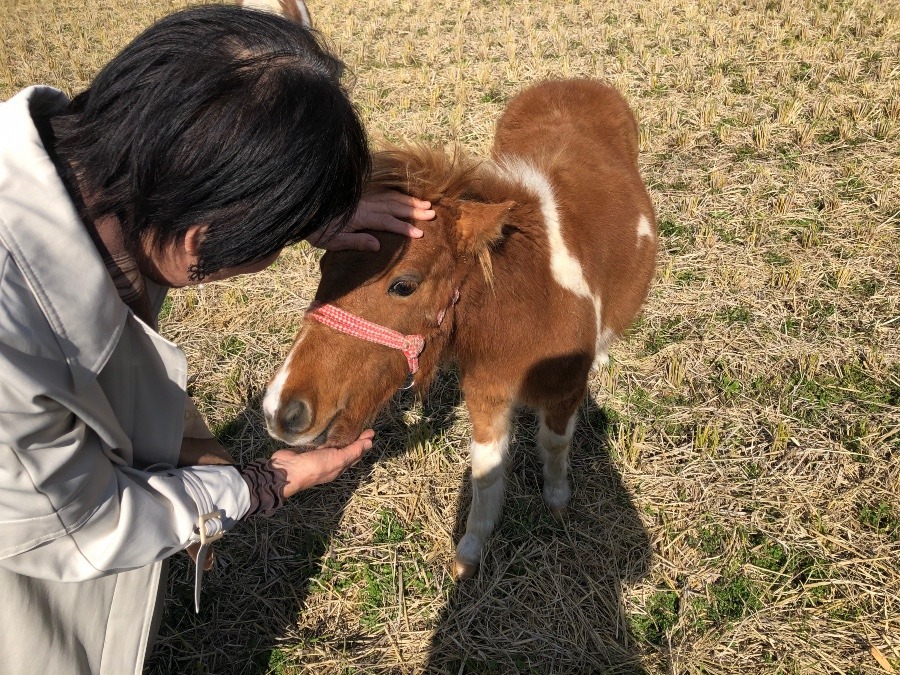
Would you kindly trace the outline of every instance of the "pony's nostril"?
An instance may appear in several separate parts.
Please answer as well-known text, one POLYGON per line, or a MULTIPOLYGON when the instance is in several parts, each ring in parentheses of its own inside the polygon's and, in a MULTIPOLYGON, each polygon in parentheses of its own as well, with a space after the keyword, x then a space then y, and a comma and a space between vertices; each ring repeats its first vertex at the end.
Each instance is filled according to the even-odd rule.
POLYGON ((311 418, 309 406, 302 400, 298 399, 293 399, 282 406, 279 412, 279 417, 280 425, 284 431, 293 434, 299 434, 305 431, 309 428, 311 422, 311 418))

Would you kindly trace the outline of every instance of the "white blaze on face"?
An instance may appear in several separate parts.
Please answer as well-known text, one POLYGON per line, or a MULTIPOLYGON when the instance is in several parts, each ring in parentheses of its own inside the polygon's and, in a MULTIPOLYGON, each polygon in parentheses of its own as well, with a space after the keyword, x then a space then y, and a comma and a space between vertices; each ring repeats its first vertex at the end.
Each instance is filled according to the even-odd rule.
POLYGON ((270 433, 276 430, 269 426, 277 420, 277 414, 281 405, 282 391, 290 371, 289 366, 298 347, 305 337, 306 329, 304 328, 299 335, 282 365, 277 372, 267 387, 262 403, 262 407, 270 433))
POLYGON ((262 406, 267 422, 271 419, 274 422, 277 418, 277 413, 281 403, 281 395, 283 387, 289 373, 283 366, 267 387, 263 400, 262 406))

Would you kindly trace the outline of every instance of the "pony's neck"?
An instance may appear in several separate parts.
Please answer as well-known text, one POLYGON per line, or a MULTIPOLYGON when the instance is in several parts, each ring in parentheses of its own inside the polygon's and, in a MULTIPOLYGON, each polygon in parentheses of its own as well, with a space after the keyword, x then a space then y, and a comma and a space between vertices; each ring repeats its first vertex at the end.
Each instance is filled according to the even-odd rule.
MULTIPOLYGON (((480 265, 477 260, 469 260, 460 287, 460 298, 454 312, 454 330, 446 352, 464 361, 467 353, 466 345, 475 343, 485 331, 504 329, 500 317, 508 317, 511 307, 524 308, 530 306, 519 297, 528 283, 539 283, 541 270, 536 268, 549 261, 544 202, 538 189, 539 179, 543 181, 542 189, 551 189, 544 178, 530 165, 518 160, 509 160, 501 164, 491 162, 485 163, 479 173, 476 192, 473 198, 494 204, 510 200, 515 204, 509 211, 502 239, 483 254, 489 257, 489 265, 480 265)), ((515 316, 514 321, 527 320, 525 316, 515 316)))

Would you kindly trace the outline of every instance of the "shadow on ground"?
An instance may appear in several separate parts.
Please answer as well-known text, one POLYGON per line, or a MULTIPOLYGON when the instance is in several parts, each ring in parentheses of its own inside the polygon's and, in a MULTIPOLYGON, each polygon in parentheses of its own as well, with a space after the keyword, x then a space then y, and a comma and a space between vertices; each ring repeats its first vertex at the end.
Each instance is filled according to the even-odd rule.
MULTIPOLYGON (((482 566, 476 578, 454 587, 431 641, 426 673, 644 673, 640 651, 631 630, 622 597, 623 585, 636 583, 647 574, 651 555, 650 541, 629 494, 609 456, 607 437, 609 423, 603 409, 588 397, 581 408, 573 442, 571 474, 574 492, 568 517, 562 524, 551 517, 541 497, 541 465, 534 448, 537 429, 536 416, 524 411, 518 415, 516 437, 511 449, 506 502, 498 527, 486 550, 482 566)), ((460 495, 455 541, 462 536, 471 496, 467 476, 460 495)))
MULTIPOLYGON (((537 424, 532 413, 520 413, 511 450, 506 507, 477 577, 454 587, 435 624, 424 673, 644 673, 640 649, 631 633, 622 597, 623 584, 633 584, 647 574, 651 552, 648 536, 607 449, 608 422, 604 411, 590 398, 582 405, 572 452, 573 501, 568 519, 562 524, 551 518, 541 498, 541 467, 533 447, 537 424)), ((192 567, 184 555, 176 556, 170 565, 167 600, 158 639, 144 671, 148 674, 189 673, 259 675, 284 672, 279 666, 279 640, 291 632, 289 649, 297 648, 297 616, 303 613, 311 582, 320 572, 347 503, 356 488, 369 480, 375 462, 404 451, 398 444, 373 457, 335 483, 308 491, 273 518, 244 524, 218 552, 217 568, 205 577, 200 615, 193 614, 192 567)), ((258 395, 224 431, 230 447, 238 447, 241 462, 272 451, 259 416, 258 395)), ((455 382, 425 400, 425 415, 432 431, 451 428, 461 394, 455 382)), ((467 474, 461 486, 455 540, 461 536, 470 498, 467 474)), ((372 636, 345 636, 344 653, 365 652, 372 636)), ((317 640, 315 625, 300 639, 317 640)), ((372 672, 392 672, 392 668, 374 667, 372 672)))

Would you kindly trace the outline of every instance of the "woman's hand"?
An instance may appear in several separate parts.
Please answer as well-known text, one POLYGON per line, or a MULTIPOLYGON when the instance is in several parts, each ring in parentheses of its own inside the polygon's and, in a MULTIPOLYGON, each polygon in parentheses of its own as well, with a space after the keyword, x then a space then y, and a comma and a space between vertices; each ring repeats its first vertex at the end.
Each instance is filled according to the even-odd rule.
POLYGON ((324 447, 306 451, 299 451, 292 449, 279 450, 272 454, 271 464, 286 475, 287 483, 283 489, 284 497, 288 498, 305 489, 334 480, 345 470, 359 461, 363 454, 372 447, 373 429, 368 429, 354 442, 343 448, 332 448, 324 447))
POLYGON ((344 231, 331 237, 329 231, 315 233, 306 239, 310 244, 328 250, 343 250, 348 249, 377 251, 380 247, 378 240, 370 234, 359 232, 364 229, 402 234, 412 238, 421 238, 424 233, 419 229, 401 219, 430 220, 435 217, 435 211, 431 209, 431 204, 396 191, 387 190, 367 194, 362 198, 356 211, 344 231))

